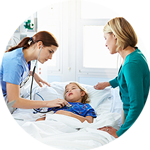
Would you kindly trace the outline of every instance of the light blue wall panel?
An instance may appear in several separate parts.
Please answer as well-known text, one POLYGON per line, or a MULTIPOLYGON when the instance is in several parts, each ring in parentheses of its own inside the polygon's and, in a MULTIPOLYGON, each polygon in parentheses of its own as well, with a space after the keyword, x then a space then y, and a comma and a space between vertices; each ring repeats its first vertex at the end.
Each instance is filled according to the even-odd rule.
POLYGON ((47 80, 48 83, 55 82, 61 82, 61 76, 49 76, 48 75, 47 80))
POLYGON ((92 77, 79 77, 78 80, 79 83, 91 85, 95 85, 99 82, 105 82, 110 80, 112 79, 106 78, 92 77))

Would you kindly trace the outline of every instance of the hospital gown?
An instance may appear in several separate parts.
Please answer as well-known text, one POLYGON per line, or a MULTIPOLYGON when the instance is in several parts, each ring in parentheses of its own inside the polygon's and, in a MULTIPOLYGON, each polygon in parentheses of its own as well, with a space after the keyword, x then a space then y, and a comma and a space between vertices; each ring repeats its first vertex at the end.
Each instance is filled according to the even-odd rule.
POLYGON ((63 110, 72 112, 73 113, 84 117, 89 116, 93 116, 91 117, 96 118, 97 117, 95 112, 93 108, 88 104, 87 103, 85 104, 77 102, 71 103, 73 102, 68 102, 71 106, 72 107, 68 107, 66 106, 62 108, 57 107, 55 108, 49 108, 48 111, 49 111, 53 110, 54 112, 54 113, 59 110, 63 110))

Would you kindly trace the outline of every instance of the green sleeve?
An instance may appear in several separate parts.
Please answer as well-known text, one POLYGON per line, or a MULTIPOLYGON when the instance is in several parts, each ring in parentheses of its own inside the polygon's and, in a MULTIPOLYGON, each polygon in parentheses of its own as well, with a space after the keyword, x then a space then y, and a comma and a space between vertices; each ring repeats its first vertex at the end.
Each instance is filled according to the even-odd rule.
POLYGON ((123 69, 125 80, 127 85, 128 95, 129 93, 129 98, 130 102, 129 111, 126 117, 125 122, 117 132, 118 137, 124 133, 125 131, 129 129, 138 117, 142 110, 144 106, 144 101, 143 80, 143 76, 142 72, 137 64, 133 63, 129 63, 125 65, 123 69))
POLYGON ((118 86, 118 82, 117 78, 119 77, 117 77, 114 79, 109 81, 110 85, 114 88, 118 86))

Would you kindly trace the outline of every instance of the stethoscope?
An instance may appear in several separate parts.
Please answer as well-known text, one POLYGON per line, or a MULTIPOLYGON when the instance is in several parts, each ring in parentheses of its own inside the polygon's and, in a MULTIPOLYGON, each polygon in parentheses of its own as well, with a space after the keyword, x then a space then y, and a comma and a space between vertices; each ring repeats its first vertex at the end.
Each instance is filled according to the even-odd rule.
POLYGON ((35 72, 35 71, 39 57, 42 49, 41 45, 40 47, 40 50, 36 61, 32 72, 32 77, 30 89, 30 100, 32 100, 32 89, 33 83, 33 79, 35 72))
MULTIPOLYGON (((35 72, 35 68, 36 70, 37 63, 39 59, 40 54, 42 49, 42 46, 40 46, 40 50, 36 61, 32 72, 32 77, 30 89, 30 100, 32 100, 32 91, 33 83, 33 79, 35 72)), ((42 111, 42 108, 37 108, 39 109, 32 109, 36 112, 32 112, 35 114, 36 113, 47 113, 51 111, 53 111, 53 109, 48 111, 42 111)), ((48 110, 48 109, 47 108, 47 110, 48 110)))
MULTIPOLYGON (((40 46, 40 50, 36 61, 33 69, 32 76, 31 84, 30 89, 30 100, 32 100, 32 94, 33 80, 33 76, 34 78, 35 71, 39 57, 42 49, 42 46, 40 46)), ((55 111, 53 110, 57 107, 52 108, 54 109, 47 109, 47 111, 42 111, 43 109, 42 108, 34 109, 32 109, 36 112, 32 112, 35 114, 36 113, 47 113, 51 111, 55 111)), ((67 105, 67 107, 71 107, 71 105, 67 105)))

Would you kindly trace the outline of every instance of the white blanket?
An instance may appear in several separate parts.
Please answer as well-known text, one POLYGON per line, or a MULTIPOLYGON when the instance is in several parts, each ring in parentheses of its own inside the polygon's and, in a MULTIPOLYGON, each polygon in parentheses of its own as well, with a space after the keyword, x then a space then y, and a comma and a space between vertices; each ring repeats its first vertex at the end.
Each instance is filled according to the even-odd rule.
MULTIPOLYGON (((58 114, 46 114, 46 120, 44 121, 33 122, 32 118, 39 118, 38 114, 33 117, 33 114, 30 120, 29 117, 27 122, 27 116, 31 116, 31 112, 29 113, 28 113, 24 111, 24 113, 22 113, 24 117, 24 121, 18 120, 17 121, 20 125, 25 131, 36 139, 46 144, 57 148, 73 150, 85 150, 99 147, 110 142, 114 140, 115 138, 110 135, 106 132, 101 131, 96 129, 98 128, 106 126, 112 126, 117 129, 119 128, 118 126, 118 122, 121 116, 117 113, 106 113, 99 115, 95 120, 94 118, 94 122, 90 124, 86 121, 82 124, 78 119, 58 114)), ((13 114, 14 118, 18 118, 19 120, 20 114, 21 113, 15 113, 17 114, 13 114)))
MULTIPOLYGON (((119 130, 121 114, 120 113, 121 104, 117 94, 113 93, 116 92, 111 88, 103 90, 95 90, 92 86, 86 85, 82 85, 88 90, 89 96, 91 100, 90 104, 95 110, 97 117, 91 125, 86 121, 82 124, 78 119, 58 114, 46 114, 46 120, 44 121, 35 122, 36 119, 40 118, 42 114, 33 114, 33 110, 18 109, 14 112, 13 116, 23 129, 32 136, 43 143, 54 147, 63 149, 67 150, 86 150, 96 148, 100 146, 104 145, 116 139, 106 132, 98 130, 96 129, 106 126, 111 126, 119 130)), ((53 82, 50 87, 45 86, 42 88, 34 88, 32 95, 33 99, 40 100, 50 100, 58 98, 63 98, 62 96, 64 92, 66 83, 57 82, 53 82)), ((29 89, 24 89, 22 95, 22 96, 27 98, 29 95, 29 89)))

